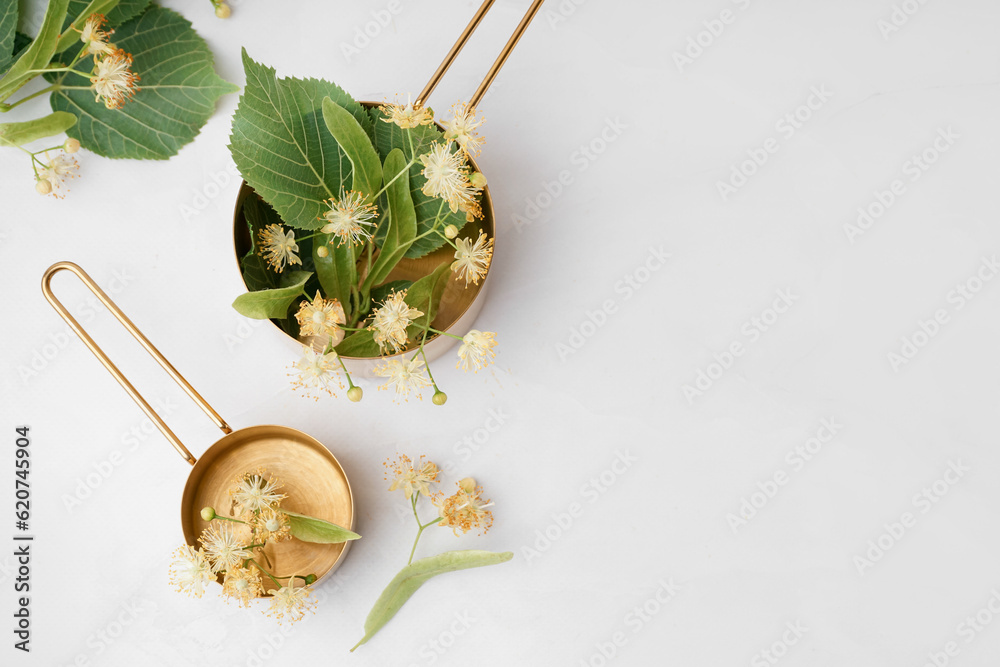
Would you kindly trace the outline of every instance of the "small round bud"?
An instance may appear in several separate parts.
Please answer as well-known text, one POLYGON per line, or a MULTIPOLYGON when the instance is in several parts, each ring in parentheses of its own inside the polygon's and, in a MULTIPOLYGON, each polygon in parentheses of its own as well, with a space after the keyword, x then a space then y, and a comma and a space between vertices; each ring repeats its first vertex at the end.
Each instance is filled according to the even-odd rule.
POLYGON ((277 532, 281 527, 280 521, 276 518, 272 517, 265 522, 265 529, 270 532, 277 532))
POLYGON ((201 516, 203 520, 207 521, 211 521, 216 517, 216 513, 213 507, 206 507, 201 510, 201 516))
POLYGON ((44 179, 40 179, 36 181, 36 190, 39 194, 46 195, 52 192, 52 186, 50 181, 44 179))
POLYGON ((329 253, 328 249, 326 245, 322 245, 316 248, 316 254, 321 258, 327 257, 329 253))
POLYGON ((458 226, 451 224, 445 227, 444 233, 446 237, 450 239, 456 238, 459 232, 458 226))
POLYGON ((348 390, 347 395, 348 399, 353 402, 360 402, 363 396, 363 391, 361 387, 357 386, 353 386, 348 390))
POLYGON ((229 5, 224 2, 220 2, 215 9, 215 13, 218 18, 223 19, 229 18, 231 15, 231 9, 229 5))
POLYGON ((70 154, 75 153, 80 149, 81 145, 78 139, 71 138, 67 138, 63 145, 63 149, 65 152, 70 154))
POLYGON ((473 172, 469 177, 470 182, 474 187, 478 188, 482 188, 487 184, 487 180, 484 174, 477 172, 473 172))
POLYGON ((315 574, 308 574, 304 579, 305 585, 309 585, 315 582, 317 578, 315 574))
POLYGON ((447 394, 439 390, 435 392, 432 398, 432 402, 436 405, 440 406, 445 404, 447 400, 447 394))

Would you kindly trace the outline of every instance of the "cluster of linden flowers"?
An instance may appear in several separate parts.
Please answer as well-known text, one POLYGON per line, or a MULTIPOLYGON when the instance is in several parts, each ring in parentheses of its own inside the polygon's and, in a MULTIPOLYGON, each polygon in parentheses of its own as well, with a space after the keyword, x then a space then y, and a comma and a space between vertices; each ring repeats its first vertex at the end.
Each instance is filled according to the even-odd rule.
MULTIPOLYGON (((372 333, 382 355, 397 355, 382 362, 373 372, 387 381, 379 389, 392 390, 397 400, 407 400, 412 393, 420 399, 423 388, 434 387, 433 403, 443 406, 448 396, 439 389, 428 366, 423 346, 429 333, 460 339, 457 368, 476 372, 495 361, 496 333, 473 330, 461 337, 426 326, 422 337, 412 341, 406 329, 425 312, 406 303, 406 290, 392 291, 361 324, 372 333), (412 343, 420 346, 410 358, 401 355, 412 343)), ((487 181, 481 173, 470 172, 467 159, 480 153, 485 140, 476 132, 484 121, 470 105, 460 102, 452 108, 452 117, 443 122, 445 143, 434 141, 426 153, 412 157, 411 164, 422 163, 425 195, 442 199, 441 210, 446 206, 453 212, 464 211, 469 222, 483 215, 478 198, 487 181)), ((334 349, 346 333, 362 329, 347 326, 343 307, 336 298, 326 299, 318 291, 314 298, 303 300, 295 316, 303 339, 311 340, 312 345, 304 345, 302 358, 294 365, 295 375, 294 385, 308 393, 333 393, 334 387, 343 387, 338 374, 343 371, 349 384, 348 399, 359 402, 364 392, 354 384, 334 349)), ((330 244, 360 246, 373 242, 378 208, 363 193, 341 189, 338 197, 323 202, 330 207, 320 219, 326 223, 319 232, 331 235, 330 244)), ((440 226, 441 212, 430 228, 455 249, 452 273, 467 286, 478 285, 488 272, 493 256, 493 240, 481 231, 477 238, 456 238, 459 232, 455 225, 440 226)), ((294 231, 274 223, 258 232, 258 252, 278 274, 287 266, 302 265, 294 231)), ((434 122, 432 110, 415 103, 398 104, 387 103, 380 107, 383 122, 394 124, 405 130, 434 122)), ((329 255, 325 245, 318 250, 320 256, 329 255)))
POLYGON ((171 570, 171 582, 178 590, 200 598, 210 583, 222 576, 222 590, 224 597, 237 601, 242 607, 249 607, 252 600, 263 596, 266 586, 274 585, 266 591, 272 598, 268 613, 279 620, 298 621, 316 605, 308 585, 315 581, 315 575, 277 577, 269 572, 270 560, 264 549, 265 545, 292 539, 289 517, 280 510, 280 502, 287 497, 278 492, 282 485, 262 468, 238 476, 229 491, 234 517, 221 516, 211 507, 204 508, 201 513, 203 520, 212 522, 199 538, 201 546, 197 549, 187 544, 175 552, 171 570), (295 586, 295 579, 300 579, 303 585, 295 586))
MULTIPOLYGON (((66 72, 88 79, 96 100, 103 103, 109 109, 119 109, 135 95, 140 77, 131 71, 132 56, 108 41, 113 31, 105 29, 106 19, 102 14, 92 14, 79 32, 83 47, 69 65, 48 68, 42 71, 55 73, 66 72), (93 65, 88 73, 75 67, 88 56, 93 56, 93 65)), ((43 195, 51 194, 59 199, 64 195, 63 190, 66 179, 75 177, 79 167, 76 160, 65 155, 75 153, 81 148, 78 140, 69 138, 60 146, 34 152, 20 148, 31 157, 37 192, 43 195), (48 152, 60 149, 65 151, 53 158, 48 159, 48 152), (44 162, 37 157, 43 153, 48 161, 44 162)), ((61 88, 73 88, 58 83, 61 88)))

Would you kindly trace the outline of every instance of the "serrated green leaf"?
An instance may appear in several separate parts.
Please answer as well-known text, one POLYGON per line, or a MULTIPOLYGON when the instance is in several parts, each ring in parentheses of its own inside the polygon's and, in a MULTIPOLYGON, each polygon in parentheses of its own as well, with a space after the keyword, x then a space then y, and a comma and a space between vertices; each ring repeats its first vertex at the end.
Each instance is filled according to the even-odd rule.
POLYGON ((0 72, 5 71, 13 61, 13 55, 15 52, 15 40, 18 18, 18 3, 14 0, 8 0, 5 7, 0 7, 0 72))
MULTIPOLYGON (((88 18, 95 13, 104 15, 107 21, 107 27, 113 28, 141 14, 150 4, 150 0, 70 0, 67 17, 64 23, 61 36, 56 49, 57 53, 62 52, 80 41, 80 31, 88 18)), ((110 42, 117 44, 117 40, 113 35, 110 42)))
POLYGON ((0 101, 5 101, 16 91, 37 75, 34 71, 46 67, 54 55, 60 28, 67 14, 68 0, 50 0, 42 24, 36 37, 17 59, 0 81, 0 101))
POLYGON ((367 330, 356 332, 346 337, 336 346, 335 351, 340 355, 347 357, 375 358, 380 356, 380 348, 373 338, 373 333, 367 330))
POLYGON ((342 185, 348 185, 352 170, 350 161, 324 123, 321 106, 323 97, 328 97, 351 113, 366 132, 370 131, 371 121, 363 107, 335 84, 315 79, 276 78, 275 70, 253 61, 243 49, 243 59, 247 83, 234 116, 230 150, 243 177, 279 214, 288 225, 301 229, 313 230, 322 227, 323 200, 337 196, 342 185))
POLYGON ((281 512, 288 516, 292 536, 304 542, 328 544, 335 544, 358 539, 362 536, 352 531, 327 521, 282 509, 281 512))
POLYGON ((417 231, 416 215, 410 192, 406 160, 401 150, 395 148, 386 158, 383 170, 383 181, 390 184, 386 191, 387 208, 382 225, 386 228, 379 254, 372 266, 362 286, 362 293, 367 294, 372 286, 384 281, 413 244, 417 231))
POLYGON ((240 314, 253 319, 283 319, 287 317, 289 308, 296 299, 303 294, 305 284, 313 274, 309 272, 294 271, 282 275, 281 280, 285 286, 277 288, 250 292, 241 295, 233 302, 233 306, 240 314))
POLYGON ((324 120, 329 131, 350 160, 352 168, 352 184, 351 189, 359 192, 372 199, 382 183, 382 166, 378 155, 373 146, 370 138, 356 118, 348 111, 326 96, 321 103, 324 120))
POLYGON ((429 322, 433 322, 446 286, 451 276, 450 261, 445 261, 430 274, 414 282, 405 295, 404 302, 424 313, 413 321, 407 330, 410 341, 418 341, 422 338, 424 330, 429 322))
POLYGON ((192 28, 190 22, 171 10, 153 5, 147 11, 117 28, 114 37, 117 46, 133 55, 133 71, 141 77, 139 92, 119 110, 108 109, 88 90, 58 90, 51 95, 52 109, 67 111, 79 117, 79 122, 69 134, 91 151, 110 158, 166 159, 177 153, 180 148, 193 140, 213 112, 217 98, 226 93, 235 92, 238 88, 218 77, 213 68, 213 56, 206 43, 192 28))
MULTIPOLYGON (((435 125, 424 125, 405 130, 392 123, 387 123, 382 120, 385 116, 376 108, 370 112, 374 120, 375 136, 375 145, 383 161, 393 149, 400 149, 408 162, 414 153, 418 156, 429 151, 434 141, 444 141, 442 131, 435 125), (410 148, 410 137, 413 141, 413 152, 410 148)), ((451 212, 446 203, 442 209, 442 199, 425 195, 421 189, 427 181, 422 174, 422 164, 418 161, 410 167, 409 183, 416 216, 418 236, 429 230, 440 211, 442 218, 442 227, 452 223, 460 230, 466 223, 465 213, 460 212, 451 212)), ((430 234, 415 241, 404 255, 409 258, 421 257, 444 245, 444 239, 438 234, 430 234)), ((377 244, 382 242, 382 234, 376 237, 377 244)))
POLYGON ((75 124, 77 120, 72 114, 61 112, 55 112, 44 117, 28 121, 20 122, 0 123, 0 145, 19 146, 43 138, 63 133, 75 124))
POLYGON ((427 580, 438 575, 459 570, 492 565, 510 561, 513 556, 513 552, 492 552, 475 550, 445 552, 436 556, 420 559, 403 568, 382 592, 366 619, 364 627, 365 635, 351 651, 370 640, 399 610, 405 603, 427 580))

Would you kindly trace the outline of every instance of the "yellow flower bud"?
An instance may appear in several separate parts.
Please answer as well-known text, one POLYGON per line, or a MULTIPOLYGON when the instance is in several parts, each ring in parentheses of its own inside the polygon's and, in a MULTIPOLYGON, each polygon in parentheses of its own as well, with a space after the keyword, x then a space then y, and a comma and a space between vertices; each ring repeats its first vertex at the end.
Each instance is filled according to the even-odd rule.
POLYGON ((316 248, 316 253, 318 257, 323 258, 327 257, 329 253, 328 249, 326 245, 322 245, 316 248))
POLYGON ((231 15, 231 9, 229 5, 224 2, 220 2, 215 9, 215 13, 218 18, 223 19, 229 18, 231 15))
POLYGON ((36 183, 36 190, 39 194, 46 195, 52 192, 52 186, 50 181, 43 179, 39 179, 36 183))
POLYGON ((446 237, 450 239, 456 238, 460 230, 455 225, 451 224, 446 227, 444 231, 446 237))
POLYGON ((432 402, 436 405, 444 405, 448 398, 446 393, 440 391, 436 391, 432 398, 432 402))
POLYGON ((207 521, 211 521, 216 517, 216 513, 213 507, 206 507, 202 509, 200 514, 203 520, 207 521))
POLYGON ((67 138, 63 146, 63 150, 67 153, 71 154, 76 152, 80 149, 81 145, 77 139, 71 138, 67 138))
POLYGON ((470 182, 474 187, 478 188, 482 188, 487 184, 487 180, 484 174, 477 172, 472 172, 469 177, 470 182))
POLYGON ((363 396, 363 391, 361 387, 357 386, 354 386, 349 389, 347 393, 347 397, 353 402, 360 402, 363 396))

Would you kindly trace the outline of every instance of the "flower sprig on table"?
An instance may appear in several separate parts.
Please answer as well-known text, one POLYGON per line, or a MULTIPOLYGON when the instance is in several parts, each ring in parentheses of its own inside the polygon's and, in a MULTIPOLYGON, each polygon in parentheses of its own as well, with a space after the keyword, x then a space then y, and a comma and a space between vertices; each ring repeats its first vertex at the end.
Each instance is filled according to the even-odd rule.
POLYGON ((448 400, 431 373, 425 348, 427 341, 442 335, 460 341, 456 367, 477 372, 495 361, 497 333, 474 330, 458 335, 432 327, 445 289, 453 284, 464 290, 481 285, 493 260, 494 239, 479 227, 464 236, 461 228, 484 217, 482 198, 487 179, 469 164, 486 142, 479 132, 484 120, 474 107, 459 101, 438 128, 432 110, 420 101, 387 102, 368 111, 331 82, 279 78, 244 54, 248 85, 234 119, 231 151, 244 178, 259 196, 247 198, 243 210, 253 245, 240 264, 250 292, 235 299, 234 308, 248 317, 275 320, 287 333, 303 342, 302 357, 293 365, 293 385, 309 394, 332 393, 346 380, 349 400, 360 401, 364 390, 354 382, 342 357, 382 358, 373 371, 399 402, 433 389, 433 402, 440 406, 448 400), (449 246, 450 257, 417 281, 393 279, 400 263, 449 246), (325 153, 342 156, 341 160, 316 158, 325 153), (302 146, 320 146, 320 150, 302 150, 302 146))
POLYGON ((49 0, 42 23, 33 37, 19 31, 19 3, 11 2, 0 15, 0 113, 25 111, 20 105, 48 94, 52 113, 34 119, 0 123, 0 146, 17 148, 29 157, 36 189, 40 194, 64 197, 66 180, 75 176, 79 166, 74 158, 66 157, 82 148, 111 158, 166 159, 191 140, 213 111, 215 100, 222 94, 236 89, 216 76, 207 46, 181 15, 151 3, 122 3, 118 0, 82 3, 65 0, 49 0), (156 103, 133 105, 129 103, 140 91, 140 70, 146 69, 156 103), (42 150, 28 149, 29 144, 64 133, 70 138, 42 150), (47 84, 12 102, 13 94, 40 78, 47 84), (141 54, 144 67, 135 67, 141 54), (163 114, 162 107, 169 106, 171 114, 163 114), (48 153, 62 149, 54 158, 48 153))
POLYGON ((283 485, 263 468, 243 473, 235 478, 229 490, 233 517, 219 515, 214 507, 206 507, 201 512, 202 519, 210 524, 199 537, 200 549, 186 544, 176 550, 171 568, 171 581, 178 591, 200 598, 212 583, 222 577, 222 593, 225 598, 235 601, 241 606, 250 608, 252 601, 267 594, 272 596, 268 613, 280 621, 286 619, 293 623, 315 608, 315 601, 308 586, 317 580, 315 574, 295 573, 280 577, 270 571, 271 562, 265 547, 295 538, 311 542, 337 543, 360 538, 357 534, 329 522, 281 509, 281 503, 287 496, 279 492, 283 485))
POLYGON ((450 551, 413 561, 417 546, 425 530, 435 525, 450 528, 456 536, 475 530, 484 535, 493 525, 492 502, 483 498, 483 489, 471 478, 465 478, 457 483, 457 490, 450 495, 432 489, 439 481, 440 470, 437 465, 421 456, 415 461, 403 454, 385 461, 386 479, 391 481, 389 490, 402 492, 409 502, 417 527, 417 533, 409 554, 408 563, 393 579, 379 597, 368 616, 364 625, 365 635, 351 650, 352 652, 373 637, 399 610, 403 605, 428 578, 447 572, 507 562, 513 557, 512 552, 493 552, 474 550, 450 551), (421 519, 417 507, 421 498, 427 498, 437 510, 439 516, 425 523, 421 519))

